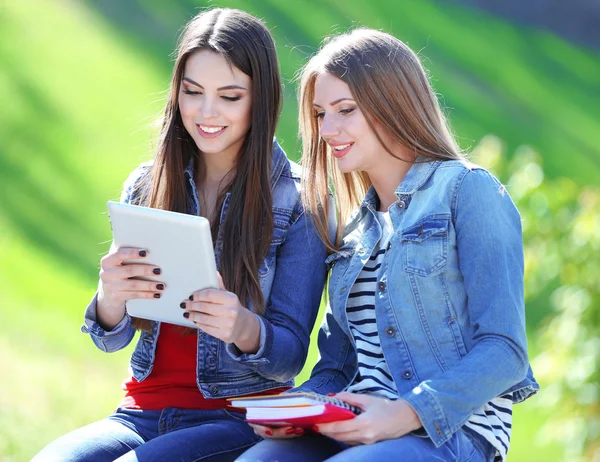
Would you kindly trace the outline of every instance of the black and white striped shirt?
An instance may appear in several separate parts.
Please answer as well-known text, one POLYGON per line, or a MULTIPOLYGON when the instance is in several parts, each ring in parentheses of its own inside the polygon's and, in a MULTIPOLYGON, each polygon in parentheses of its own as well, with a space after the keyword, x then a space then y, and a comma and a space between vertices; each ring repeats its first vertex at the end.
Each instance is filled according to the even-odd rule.
MULTIPOLYGON (((356 344, 358 360, 358 375, 347 391, 375 395, 391 399, 399 399, 398 392, 382 351, 377 328, 374 303, 379 271, 385 255, 386 248, 393 233, 393 228, 389 213, 377 212, 377 218, 383 230, 381 239, 374 249, 371 256, 358 276, 350 292, 346 309, 350 329, 356 344)), ((512 425, 512 402, 508 395, 494 399, 483 406, 470 417, 465 425, 485 438, 496 450, 495 462, 504 461, 509 447, 512 425)))

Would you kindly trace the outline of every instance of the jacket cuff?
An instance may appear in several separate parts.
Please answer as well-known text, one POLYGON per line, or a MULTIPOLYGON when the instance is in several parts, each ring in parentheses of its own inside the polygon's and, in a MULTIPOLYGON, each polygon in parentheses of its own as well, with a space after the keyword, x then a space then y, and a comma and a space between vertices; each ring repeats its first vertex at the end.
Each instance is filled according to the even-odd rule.
POLYGON ((87 307, 84 316, 84 323, 81 328, 81 332, 90 334, 91 336, 101 338, 106 337, 110 337, 118 335, 128 327, 130 323, 130 318, 126 313, 123 318, 112 330, 108 331, 102 328, 97 321, 97 301, 98 293, 96 293, 87 307))
POLYGON ((261 316, 257 316, 260 326, 260 333, 259 348, 257 352, 249 354, 248 353, 244 353, 235 346, 235 344, 226 344, 226 350, 232 359, 240 363, 257 364, 262 364, 269 363, 268 359, 264 357, 267 349, 267 326, 264 320, 261 316))
POLYGON ((410 405, 420 418, 423 428, 434 444, 436 448, 442 445, 451 438, 454 433, 449 426, 441 407, 435 398, 433 393, 426 384, 421 384, 410 391, 401 397, 404 400, 410 405))

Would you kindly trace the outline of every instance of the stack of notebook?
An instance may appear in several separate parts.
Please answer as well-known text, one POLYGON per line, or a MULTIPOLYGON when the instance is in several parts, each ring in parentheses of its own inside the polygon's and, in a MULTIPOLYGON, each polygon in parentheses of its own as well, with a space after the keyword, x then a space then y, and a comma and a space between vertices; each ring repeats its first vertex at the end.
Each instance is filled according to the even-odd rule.
POLYGON ((296 392, 273 395, 267 395, 252 397, 234 398, 230 399, 232 406, 246 409, 246 418, 248 422, 271 426, 285 426, 290 425, 298 427, 310 428, 314 425, 330 422, 352 419, 360 414, 361 410, 338 399, 313 393, 296 392))

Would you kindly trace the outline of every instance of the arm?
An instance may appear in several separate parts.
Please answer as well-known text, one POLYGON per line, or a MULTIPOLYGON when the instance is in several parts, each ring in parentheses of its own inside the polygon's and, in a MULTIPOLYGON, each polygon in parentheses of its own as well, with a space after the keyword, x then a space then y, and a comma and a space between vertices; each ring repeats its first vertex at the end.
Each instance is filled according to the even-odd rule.
POLYGON ((433 378, 426 380, 402 397, 415 410, 428 434, 436 446, 440 446, 467 421, 471 414, 482 405, 505 391, 525 377, 528 366, 524 303, 524 268, 521 227, 519 214, 503 186, 491 175, 483 170, 474 170, 466 173, 458 185, 453 206, 459 262, 467 295, 467 311, 474 334, 472 348, 457 366, 433 378))
POLYGON ((274 278, 268 300, 264 316, 257 318, 260 324, 260 339, 258 351, 250 354, 244 353, 233 344, 227 346, 228 352, 232 358, 251 367, 265 377, 282 382, 288 381, 300 372, 305 362, 309 346, 311 330, 317 316, 325 280, 326 269, 325 264, 326 250, 313 227, 311 221, 306 213, 302 213, 287 232, 285 240, 278 249, 274 278))
MULTIPOLYGON (((85 311, 84 322, 81 331, 90 335, 93 342, 101 351, 112 352, 122 349, 130 343, 134 336, 135 330, 131 324, 131 320, 125 311, 125 301, 134 298, 152 298, 156 292, 156 283, 129 280, 130 277, 153 275, 156 267, 147 265, 121 265, 124 260, 144 259, 137 249, 116 249, 112 244, 109 252, 101 261, 100 279, 97 292, 85 311)), ((148 171, 146 167, 140 167, 132 172, 126 181, 121 196, 121 203, 132 203, 136 194, 136 187, 148 171)))

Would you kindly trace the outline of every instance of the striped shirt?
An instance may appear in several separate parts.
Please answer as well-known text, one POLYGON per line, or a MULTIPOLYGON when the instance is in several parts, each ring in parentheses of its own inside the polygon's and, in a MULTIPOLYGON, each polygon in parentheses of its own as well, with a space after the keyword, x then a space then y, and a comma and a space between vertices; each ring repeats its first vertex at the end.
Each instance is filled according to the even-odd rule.
POLYGON ((350 292, 346 309, 350 330, 354 338, 357 350, 358 362, 358 374, 352 385, 347 389, 351 392, 372 394, 391 399, 398 399, 398 393, 384 356, 380 343, 376 320, 374 303, 379 270, 385 254, 387 245, 393 233, 393 228, 389 213, 377 212, 377 218, 382 228, 383 233, 370 258, 358 276, 350 292))
MULTIPOLYGON (((384 258, 387 246, 393 233, 393 226, 388 212, 377 212, 377 218, 382 228, 382 236, 356 280, 350 292, 346 309, 350 330, 354 338, 357 350, 358 375, 347 391, 356 393, 371 394, 394 400, 399 398, 398 392, 382 350, 377 327, 374 304, 379 271, 384 258)), ((495 462, 505 461, 509 447, 512 425, 512 402, 509 395, 495 398, 483 406, 471 416, 465 425, 480 435, 496 449, 495 462)))

